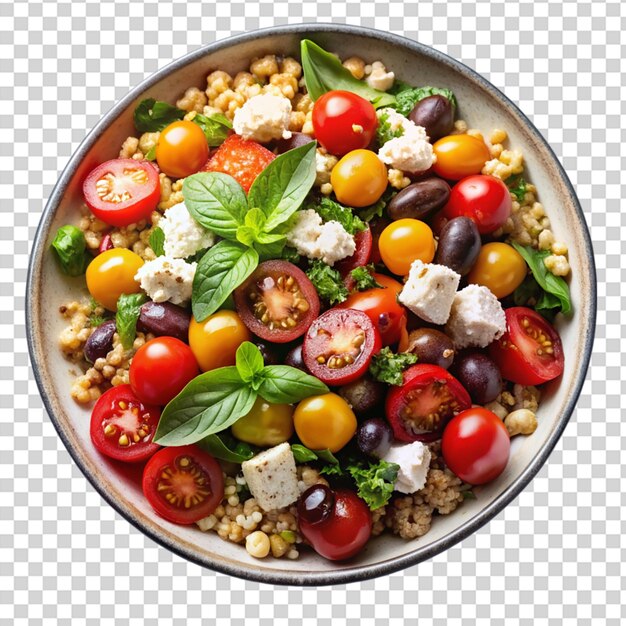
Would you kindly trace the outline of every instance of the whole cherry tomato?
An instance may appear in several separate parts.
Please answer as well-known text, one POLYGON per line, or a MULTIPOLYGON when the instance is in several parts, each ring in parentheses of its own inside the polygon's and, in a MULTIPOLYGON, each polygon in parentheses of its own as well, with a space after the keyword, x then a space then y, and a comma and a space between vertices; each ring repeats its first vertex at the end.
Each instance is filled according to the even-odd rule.
POLYGON ((526 263, 520 254, 511 246, 502 242, 490 242, 481 247, 476 261, 468 276, 468 282, 488 287, 497 298, 501 299, 513 293, 525 279, 528 269, 526 263))
POLYGON ((173 122, 161 131, 156 148, 156 160, 161 170, 168 176, 179 178, 185 177, 199 171, 205 164, 209 155, 209 147, 204 133, 198 124, 186 120, 173 122))
POLYGON ((433 150, 437 158, 433 168, 436 174, 445 179, 452 180, 458 180, 466 176, 480 173, 487 160, 491 157, 488 147, 481 139, 465 134, 444 136, 433 145, 433 150))
POLYGON ((401 276, 408 275, 412 262, 418 259, 425 263, 429 263, 433 260, 435 253, 435 242, 432 231, 428 225, 420 220, 406 218, 394 221, 386 227, 380 235, 379 244, 379 250, 383 261, 390 271, 401 276))
POLYGON ((378 201, 386 189, 388 183, 386 167, 374 152, 362 149, 358 149, 347 153, 334 167, 331 172, 331 183, 338 201, 352 207, 363 207, 373 204, 378 201))

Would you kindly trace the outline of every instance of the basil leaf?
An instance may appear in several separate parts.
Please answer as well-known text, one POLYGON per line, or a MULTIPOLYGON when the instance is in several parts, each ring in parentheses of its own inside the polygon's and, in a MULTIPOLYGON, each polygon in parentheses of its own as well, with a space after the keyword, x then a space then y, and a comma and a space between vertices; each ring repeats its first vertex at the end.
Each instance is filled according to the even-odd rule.
POLYGON ((305 446, 300 444, 292 444, 291 449, 296 463, 303 463, 313 461, 318 459, 317 454, 305 446))
POLYGON ((133 345, 136 335, 136 326, 140 315, 141 307, 148 299, 146 295, 142 293, 135 293, 133 294, 121 294, 117 302, 116 327, 120 340, 124 349, 129 350, 133 345))
POLYGON ((527 306, 531 304, 534 305, 542 292, 542 291, 537 282, 531 274, 528 274, 519 287, 513 292, 513 301, 516 306, 527 306))
POLYGON ((391 91, 395 94, 396 102, 390 106, 394 108, 401 114, 407 117, 417 102, 427 97, 434 95, 441 95, 447 98, 450 102, 453 108, 457 108, 457 101, 452 91, 446 88, 441 88, 429 86, 419 87, 413 87, 401 81, 396 81, 391 91))
POLYGON ((272 259, 281 258, 282 253, 285 246, 286 238, 282 235, 280 239, 267 243, 256 242, 254 245, 254 249, 258 252, 260 260, 263 261, 272 259))
POLYGON ((388 345, 382 349, 372 357, 369 372, 375 380, 393 385, 403 385, 403 371, 418 361, 417 355, 408 352, 395 354, 388 345))
POLYGON ((197 114, 193 117, 191 121, 199 126, 203 131, 210 147, 216 147, 220 145, 224 142, 232 128, 232 123, 222 113, 215 113, 208 116, 197 114))
POLYGON ((207 436, 224 430, 250 411, 257 397, 256 392, 243 382, 235 366, 220 368, 206 372, 193 379, 163 410, 154 438, 156 444, 170 446, 178 446, 194 443, 207 436))
POLYGON ((165 236, 163 230, 157 226, 152 231, 149 238, 149 246, 154 252, 157 257, 165 254, 164 250, 164 246, 165 236))
POLYGON ((306 271, 306 275, 313 284, 320 297, 332 305, 343 302, 348 299, 349 294, 348 290, 343 281, 343 279, 338 271, 329 266, 321 260, 315 259, 310 262, 309 269, 306 271))
POLYGON ((136 108, 133 116, 136 129, 140 132, 155 132, 160 131, 173 122, 181 119, 185 116, 185 111, 167 103, 162 101, 157 101, 153 98, 142 100, 136 108))
POLYGON ((78 227, 71 225, 66 225, 59 228, 51 245, 62 270, 66 275, 74 277, 82 275, 84 273, 92 258, 86 250, 86 241, 83 233, 78 227))
POLYGON ((291 404, 313 395, 328 393, 328 387, 318 379, 295 368, 284 365, 266 366, 261 375, 262 381, 258 390, 259 395, 268 402, 283 404, 291 404))
POLYGON ((226 239, 235 240, 237 228, 245 224, 245 217, 248 207, 245 191, 234 178, 226 174, 217 172, 200 172, 185 178, 183 184, 183 194, 185 205, 194 219, 201 225, 226 239))
POLYGON ((350 208, 343 206, 327 197, 323 197, 318 201, 306 206, 316 211, 325 222, 330 221, 338 221, 349 234, 354 235, 362 231, 366 230, 367 226, 363 220, 358 215, 354 214, 350 208))
POLYGON ((192 290, 192 310, 196 321, 200 322, 216 311, 225 301, 234 289, 243 283, 258 265, 259 257, 256 251, 239 243, 223 240, 208 250, 199 262, 194 276, 192 290))
POLYGON ((316 450, 314 451, 318 458, 327 462, 334 465, 338 465, 339 463, 338 459, 334 455, 329 449, 324 449, 322 450, 316 450))
POLYGON ((243 442, 238 442, 232 437, 227 436, 227 432, 220 432, 222 433, 209 435, 197 442, 198 446, 216 458, 225 461, 235 463, 241 463, 253 457, 258 452, 255 448, 243 442))
POLYGON ((270 233, 278 226, 287 221, 299 208, 314 183, 316 175, 315 154, 317 142, 310 142, 304 145, 285 152, 272 161, 255 179, 248 193, 248 202, 251 207, 259 207, 266 216, 264 231, 270 233))
POLYGON ((264 370, 264 360, 259 348, 249 341, 244 341, 239 347, 236 352, 236 366, 240 376, 245 383, 252 383, 256 376, 264 370))
POLYGON ((371 88, 367 83, 354 78, 350 71, 342 65, 339 59, 310 40, 304 38, 301 42, 301 58, 306 86, 310 97, 314 101, 326 92, 333 90, 346 90, 357 94, 369 101, 377 108, 395 104, 396 98, 391 94, 371 88))

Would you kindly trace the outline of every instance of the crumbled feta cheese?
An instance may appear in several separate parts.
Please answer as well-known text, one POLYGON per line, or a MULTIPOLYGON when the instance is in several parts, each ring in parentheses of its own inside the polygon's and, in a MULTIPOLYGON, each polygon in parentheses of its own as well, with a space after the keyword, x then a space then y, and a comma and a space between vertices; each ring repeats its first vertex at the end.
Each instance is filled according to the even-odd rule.
POLYGON ((379 60, 371 64, 371 71, 366 79, 367 84, 372 88, 382 91, 386 91, 391 88, 394 82, 395 76, 393 72, 387 72, 385 67, 379 60))
POLYGON ((407 280, 398 297, 399 302, 403 304, 416 315, 427 322, 440 325, 445 324, 448 319, 461 276, 446 266, 435 264, 426 264, 419 260, 415 260, 411 266, 407 280))
POLYGON ((422 489, 425 485, 431 459, 431 454, 429 448, 419 441, 408 444, 394 444, 382 458, 385 462, 395 463, 400 466, 394 489, 401 493, 410 494, 422 489))
POLYGON ((330 182, 330 175, 333 168, 338 161, 337 157, 323 152, 318 148, 315 155, 316 165, 316 176, 315 185, 321 186, 330 182))
POLYGON ((198 251, 212 246, 215 242, 215 234, 201 226, 190 214, 184 202, 171 206, 166 212, 157 225, 162 229, 165 236, 164 247, 165 255, 172 258, 186 258, 193 255, 198 251))
POLYGON ((452 339, 456 348, 475 347, 485 347, 503 335, 506 330, 506 317, 501 305, 495 295, 485 286, 471 284, 456 293, 445 330, 452 339))
POLYGON ((140 286, 154 302, 160 302, 169 301, 175 304, 182 304, 191 299, 192 285, 197 263, 187 263, 183 260, 165 256, 161 256, 145 263, 138 270, 134 278, 140 282, 140 286))
POLYGON ((253 97, 246 101, 243 106, 235 111, 233 126, 236 133, 247 139, 251 139, 261 143, 266 143, 274 139, 289 139, 292 133, 288 130, 291 116, 291 104, 288 98, 271 94, 261 94, 253 97))

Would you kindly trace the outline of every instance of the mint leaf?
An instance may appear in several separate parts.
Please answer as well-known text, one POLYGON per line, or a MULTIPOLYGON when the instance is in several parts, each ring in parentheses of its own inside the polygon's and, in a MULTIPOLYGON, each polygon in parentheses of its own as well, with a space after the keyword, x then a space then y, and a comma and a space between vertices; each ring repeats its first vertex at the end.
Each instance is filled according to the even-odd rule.
POLYGON ((149 238, 149 246, 154 252, 157 257, 165 255, 164 248, 165 236, 163 230, 157 226, 152 231, 149 238))
POLYGON ((86 250, 86 241, 83 233, 78 227, 71 225, 66 225, 59 228, 52 242, 51 246, 55 253, 61 269, 66 275, 74 277, 83 275, 92 258, 86 250))
POLYGON ((362 231, 366 230, 367 226, 363 220, 358 215, 354 214, 350 208, 343 206, 327 197, 323 197, 318 201, 310 203, 307 207, 316 211, 325 222, 330 221, 338 221, 349 234, 354 235, 362 231))
POLYGON ((357 487, 357 495, 362 498, 371 510, 375 510, 387 504, 393 492, 395 483, 400 467, 398 464, 388 462, 381 460, 376 463, 369 462, 368 466, 362 465, 349 465, 347 469, 354 481, 357 487))
POLYGON ((361 291, 376 288, 386 288, 376 281, 373 275, 375 269, 373 264, 369 264, 365 266, 361 266, 351 270, 350 274, 355 283, 355 287, 357 291, 361 291))
POLYGON ((239 347, 236 352, 236 367, 243 381, 247 383, 252 383, 255 379, 264 369, 264 360, 259 348, 249 341, 244 341, 239 347))
POLYGON ((418 361, 418 357, 414 354, 410 353, 393 353, 390 347, 386 346, 372 357, 369 372, 376 380, 393 385, 402 385, 403 381, 403 371, 418 361))
POLYGON ((157 101, 153 98, 149 98, 141 101, 134 111, 133 118, 136 129, 140 132, 157 132, 162 130, 172 122, 184 119, 185 111, 167 103, 162 101, 157 101))
POLYGON ((233 437, 229 436, 227 432, 223 431, 218 434, 209 435, 198 441, 197 445, 204 450, 216 458, 225 461, 233 463, 241 463, 253 457, 258 452, 258 448, 244 442, 238 441, 233 437))
POLYGON ((135 293, 133 294, 121 294, 117 302, 116 325, 118 335, 124 349, 129 350, 133 345, 136 335, 136 326, 140 315, 141 307, 148 299, 146 295, 142 293, 135 293))
POLYGON ((447 98, 455 109, 457 106, 457 102, 453 92, 449 89, 430 86, 418 87, 413 87, 401 81, 397 81, 390 91, 395 94, 396 102, 388 106, 396 109, 401 114, 407 117, 417 102, 427 97, 434 95, 441 95, 447 98))
POLYGON ((318 259, 311 261, 306 274, 315 287, 320 297, 331 305, 343 302, 348 298, 349 293, 339 272, 318 259))
POLYGON ((318 379, 293 367, 282 365, 266 366, 260 376, 262 380, 258 390, 259 395, 268 402, 280 404, 291 404, 313 395, 328 393, 328 387, 318 379))
POLYGON ((378 125, 376 131, 376 135, 379 146, 382 146, 393 138, 401 137, 404 133, 403 128, 399 127, 394 130, 391 129, 391 125, 389 121, 389 113, 385 112, 378 116, 378 125))
POLYGON ((200 114, 196 114, 191 121, 199 126, 203 131, 210 147, 216 147, 220 145, 224 142, 232 128, 232 122, 221 113, 215 113, 208 116, 200 114))

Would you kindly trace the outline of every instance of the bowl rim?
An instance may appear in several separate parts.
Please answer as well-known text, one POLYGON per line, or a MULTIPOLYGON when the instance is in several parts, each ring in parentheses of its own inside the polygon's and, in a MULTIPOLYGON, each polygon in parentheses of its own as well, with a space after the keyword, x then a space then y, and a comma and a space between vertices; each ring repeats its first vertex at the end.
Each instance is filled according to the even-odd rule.
POLYGON ((69 454, 96 491, 127 521, 158 544, 194 563, 218 572, 261 583, 308 586, 351 583, 390 574, 431 558, 470 536, 500 512, 528 485, 544 464, 561 436, 571 416, 585 381, 593 346, 597 308, 597 278, 591 238, 583 212, 573 186, 554 151, 528 117, 502 92, 470 67, 442 52, 407 37, 372 28, 340 23, 313 23, 273 26, 235 35, 201 46, 158 69, 123 96, 98 122, 78 146, 63 170, 46 204, 32 245, 27 276, 25 305, 27 342, 35 379, 47 413, 69 454), (519 117, 535 140, 545 149, 555 165, 580 223, 585 254, 588 261, 590 290, 588 328, 583 340, 582 366, 575 376, 572 392, 559 419, 543 446, 517 478, 484 509, 450 533, 425 546, 419 546, 409 553, 395 559, 388 559, 372 565, 364 565, 329 571, 308 573, 261 570, 224 562, 212 562, 200 556, 191 549, 147 528, 125 511, 100 483, 100 477, 84 466, 78 454, 73 448, 53 410, 50 395, 41 372, 46 366, 38 361, 36 348, 37 340, 32 322, 35 314, 35 272, 43 257, 47 235, 57 209, 77 166, 92 146, 114 120, 142 93, 159 81, 191 63, 219 50, 274 35, 291 35, 300 33, 325 33, 358 35, 409 49, 450 67, 479 85, 519 117))

